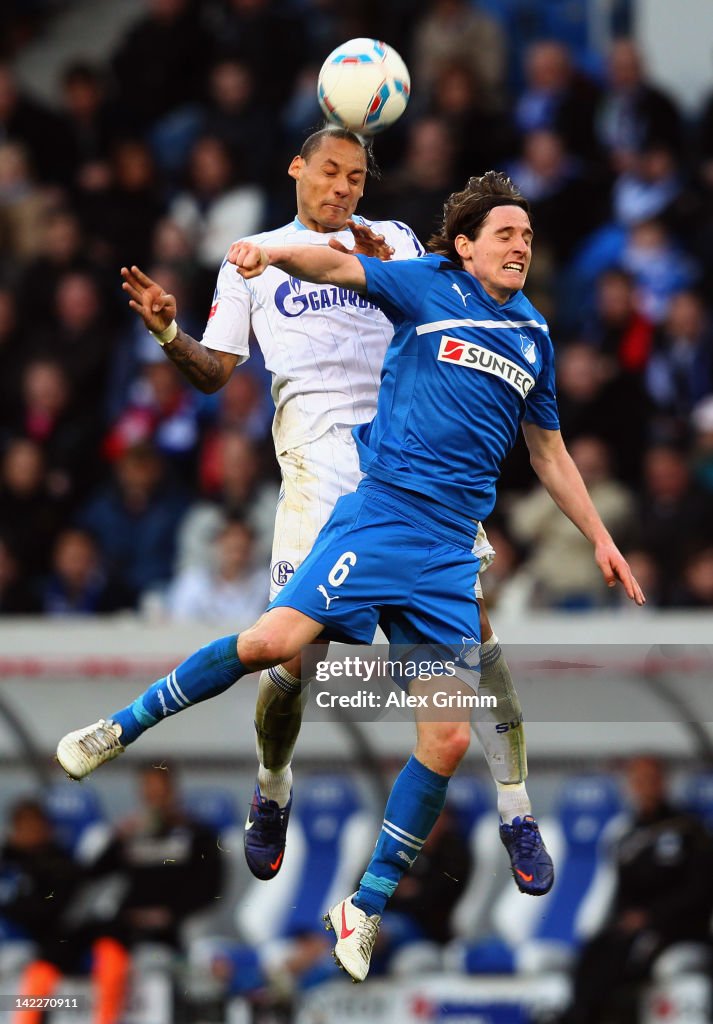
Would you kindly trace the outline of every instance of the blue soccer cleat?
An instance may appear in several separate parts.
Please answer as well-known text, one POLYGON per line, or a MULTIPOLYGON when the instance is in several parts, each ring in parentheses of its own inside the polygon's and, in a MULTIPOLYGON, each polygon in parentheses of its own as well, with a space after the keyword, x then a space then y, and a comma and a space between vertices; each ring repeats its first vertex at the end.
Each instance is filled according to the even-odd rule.
POLYGON ((551 890, 554 880, 554 869, 552 860, 544 844, 536 820, 530 814, 521 818, 515 816, 512 825, 501 824, 499 831, 500 837, 510 856, 513 878, 521 892, 532 895, 543 895, 551 890))
POLYGON ((262 880, 270 880, 276 876, 282 865, 286 842, 286 835, 292 803, 292 790, 288 803, 284 808, 280 808, 276 801, 265 799, 260 792, 259 785, 256 784, 254 795, 245 825, 244 836, 244 848, 246 861, 253 875, 262 880))

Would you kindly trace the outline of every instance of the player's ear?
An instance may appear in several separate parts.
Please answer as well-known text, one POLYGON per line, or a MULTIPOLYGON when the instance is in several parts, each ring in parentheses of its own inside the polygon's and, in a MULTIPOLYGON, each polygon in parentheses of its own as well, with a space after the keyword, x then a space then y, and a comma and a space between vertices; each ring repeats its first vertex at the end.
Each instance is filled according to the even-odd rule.
POLYGON ((467 259, 471 253, 469 248, 471 240, 464 234, 458 234, 454 240, 454 245, 457 252, 461 259, 467 259))
POLYGON ((295 180, 299 179, 300 172, 305 162, 303 158, 298 155, 293 158, 288 169, 288 174, 295 180))

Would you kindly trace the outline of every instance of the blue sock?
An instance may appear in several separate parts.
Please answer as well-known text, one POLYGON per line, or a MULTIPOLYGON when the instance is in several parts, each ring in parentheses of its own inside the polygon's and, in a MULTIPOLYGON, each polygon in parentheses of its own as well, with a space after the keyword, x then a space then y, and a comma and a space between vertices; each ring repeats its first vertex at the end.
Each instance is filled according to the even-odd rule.
POLYGON ((213 641, 192 654, 173 671, 153 684, 127 707, 113 714, 110 719, 122 727, 121 742, 125 745, 134 741, 146 730, 166 717, 223 692, 248 671, 241 662, 237 654, 237 633, 213 641))
POLYGON ((369 915, 382 914, 386 903, 395 890, 402 875, 413 864, 444 806, 449 778, 433 772, 412 755, 393 785, 386 807, 383 825, 373 854, 353 903, 369 915))

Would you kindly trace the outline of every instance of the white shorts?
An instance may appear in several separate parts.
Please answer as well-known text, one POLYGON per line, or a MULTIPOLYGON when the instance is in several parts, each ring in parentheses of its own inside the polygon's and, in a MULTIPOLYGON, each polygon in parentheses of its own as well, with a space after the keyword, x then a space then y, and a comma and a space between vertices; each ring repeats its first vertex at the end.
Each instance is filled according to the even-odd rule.
MULTIPOLYGON (((339 497, 355 491, 363 475, 360 470, 356 446, 349 426, 333 426, 327 433, 315 440, 277 455, 282 475, 282 483, 276 511, 270 574, 270 601, 278 594, 310 551, 322 527, 329 518, 339 497)), ((482 559, 481 572, 492 562, 495 554, 481 525, 473 550, 482 559)), ((476 598, 482 598, 482 588, 478 577, 475 590, 476 598)))

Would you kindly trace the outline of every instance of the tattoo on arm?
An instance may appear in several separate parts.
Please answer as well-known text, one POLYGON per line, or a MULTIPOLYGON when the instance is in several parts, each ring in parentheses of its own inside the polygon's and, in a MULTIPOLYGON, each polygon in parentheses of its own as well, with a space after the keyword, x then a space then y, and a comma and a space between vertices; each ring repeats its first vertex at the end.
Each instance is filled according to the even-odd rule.
POLYGON ((175 339, 164 347, 164 353, 177 367, 188 381, 204 393, 211 393, 218 390, 225 382, 228 375, 216 352, 198 342, 179 328, 175 339))

